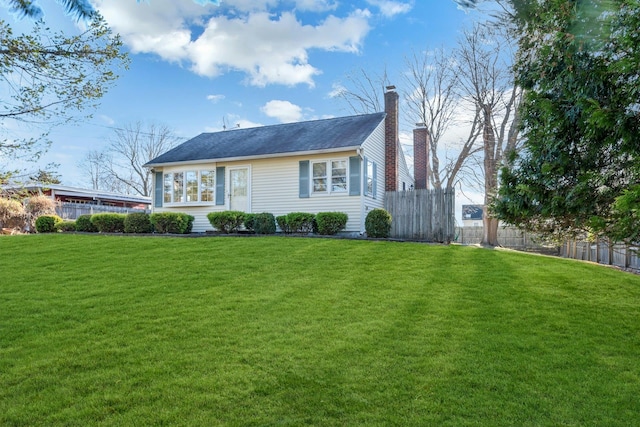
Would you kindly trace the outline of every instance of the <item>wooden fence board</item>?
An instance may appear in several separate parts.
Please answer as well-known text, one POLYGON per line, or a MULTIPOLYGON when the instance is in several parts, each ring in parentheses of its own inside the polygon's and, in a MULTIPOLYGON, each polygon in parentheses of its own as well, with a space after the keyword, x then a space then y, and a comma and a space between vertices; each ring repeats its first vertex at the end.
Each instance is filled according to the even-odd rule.
POLYGON ((638 256, 639 247, 629 247, 623 244, 617 243, 612 244, 603 240, 597 240, 594 242, 590 242, 574 240, 569 240, 562 245, 560 253, 562 257, 590 261, 605 265, 609 265, 627 269, 640 270, 640 260, 638 256))
POLYGON ((392 215, 391 237, 412 240, 440 242, 451 242, 455 236, 455 191, 439 190, 411 190, 413 191, 389 192, 385 193, 385 209, 392 215))
MULTIPOLYGON (((553 249, 553 248, 544 243, 540 237, 535 234, 527 232, 517 228, 509 226, 500 226, 498 229, 498 242, 501 247, 523 250, 543 250, 547 252, 553 249)), ((483 236, 483 226, 466 227, 457 227, 455 242, 462 244, 480 244, 483 236)))

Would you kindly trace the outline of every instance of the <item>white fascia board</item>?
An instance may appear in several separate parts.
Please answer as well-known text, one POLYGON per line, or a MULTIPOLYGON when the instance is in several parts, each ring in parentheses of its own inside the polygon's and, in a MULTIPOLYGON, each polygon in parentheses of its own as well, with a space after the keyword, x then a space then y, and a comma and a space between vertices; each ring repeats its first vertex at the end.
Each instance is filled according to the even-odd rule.
POLYGON ((351 151, 355 151, 361 148, 361 144, 356 146, 328 149, 282 153, 276 153, 263 155, 245 156, 211 159, 194 160, 190 161, 164 163, 150 164, 146 164, 145 167, 149 168, 188 165, 195 165, 207 163, 218 163, 240 161, 255 160, 286 157, 296 157, 310 155, 335 153, 351 151))

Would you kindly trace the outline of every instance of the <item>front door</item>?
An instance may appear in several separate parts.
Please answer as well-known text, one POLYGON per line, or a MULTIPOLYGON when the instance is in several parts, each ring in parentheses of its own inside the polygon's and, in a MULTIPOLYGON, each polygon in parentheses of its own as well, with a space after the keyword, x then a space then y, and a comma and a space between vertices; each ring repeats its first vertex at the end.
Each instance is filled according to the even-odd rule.
POLYGON ((234 168, 230 169, 230 210, 240 211, 245 212, 249 212, 249 168, 245 167, 240 168, 234 168))

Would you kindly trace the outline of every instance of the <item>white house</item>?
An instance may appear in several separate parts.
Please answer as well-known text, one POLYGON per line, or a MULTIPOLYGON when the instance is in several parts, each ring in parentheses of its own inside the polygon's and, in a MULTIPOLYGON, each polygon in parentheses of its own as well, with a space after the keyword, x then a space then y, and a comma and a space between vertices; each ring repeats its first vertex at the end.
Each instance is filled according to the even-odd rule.
POLYGON ((414 186, 398 140, 398 96, 393 87, 389 87, 385 97, 385 112, 328 119, 201 134, 150 161, 145 165, 154 171, 153 212, 183 212, 194 216, 193 232, 204 232, 213 229, 206 216, 209 212, 231 210, 257 213, 268 212, 276 216, 294 212, 316 213, 330 211, 346 212, 349 218, 345 231, 352 233, 363 233, 365 217, 370 210, 383 207, 385 191, 408 190, 414 186))

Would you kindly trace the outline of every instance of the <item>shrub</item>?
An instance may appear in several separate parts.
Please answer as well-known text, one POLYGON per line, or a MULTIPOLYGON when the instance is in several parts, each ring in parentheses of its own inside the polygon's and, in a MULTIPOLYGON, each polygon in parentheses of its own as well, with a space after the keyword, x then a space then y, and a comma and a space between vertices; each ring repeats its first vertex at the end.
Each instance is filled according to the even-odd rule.
POLYGON ((35 224, 36 231, 39 233, 47 233, 56 232, 56 223, 62 222, 62 218, 56 215, 42 215, 36 219, 35 224))
POLYGON ((66 221, 59 222, 55 224, 55 230, 59 232, 75 232, 76 230, 76 222, 71 220, 64 220, 66 221))
POLYGON ((243 224, 244 220, 245 213, 240 211, 224 211, 220 212, 212 212, 207 215, 207 217, 210 223, 214 228, 223 233, 230 233, 238 230, 239 227, 243 224))
POLYGON ((387 238, 390 234, 392 218, 390 214, 385 209, 376 208, 368 213, 365 219, 365 228, 367 236, 375 238, 387 238))
POLYGON ((315 220, 317 225, 317 233, 323 235, 334 235, 345 228, 348 220, 348 216, 346 213, 338 212, 320 212, 315 216, 315 220))
POLYGON ((291 233, 298 233, 305 234, 313 232, 313 223, 315 216, 314 214, 301 212, 295 212, 287 214, 286 219, 286 223, 291 233))
POLYGON ((275 234, 276 230, 276 224, 275 219, 273 214, 269 213, 261 213, 257 214, 254 214, 253 227, 256 234, 275 234))
POLYGON ((192 229, 194 217, 185 213, 173 212, 164 212, 160 213, 152 213, 149 218, 156 232, 160 233, 179 234, 189 234, 192 229))
POLYGON ((246 213, 243 220, 244 226, 246 230, 255 232, 255 220, 256 214, 252 213, 246 213))
POLYGON ((287 215, 280 215, 275 218, 275 220, 278 226, 281 230, 283 232, 287 234, 291 232, 289 227, 287 223, 287 215))
POLYGON ((23 205, 17 200, 6 198, 0 198, 0 227, 9 228, 24 228, 25 224, 25 211, 23 205))
POLYGON ((56 215, 55 207, 56 205, 55 201, 48 196, 39 195, 37 196, 33 196, 29 198, 25 206, 25 214, 26 220, 25 227, 32 231, 35 226, 35 222, 38 217, 45 215, 56 215))
POLYGON ((92 215, 86 214, 84 215, 80 215, 76 220, 76 231, 83 232, 99 232, 95 225, 91 221, 92 215))
POLYGON ((91 220, 92 224, 96 227, 99 232, 106 233, 120 233, 124 231, 124 221, 126 216, 125 214, 107 213, 99 213, 91 216, 91 220))
POLYGON ((153 230, 153 226, 151 223, 149 214, 142 212, 132 213, 127 214, 124 220, 124 233, 151 233, 153 230))

